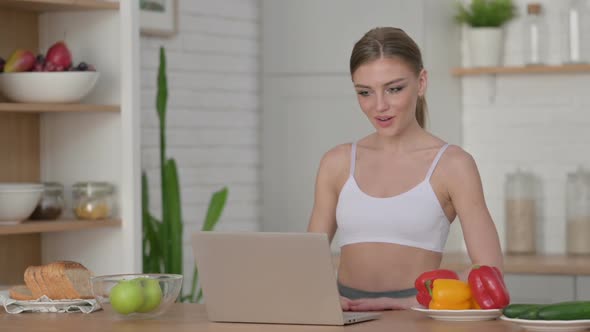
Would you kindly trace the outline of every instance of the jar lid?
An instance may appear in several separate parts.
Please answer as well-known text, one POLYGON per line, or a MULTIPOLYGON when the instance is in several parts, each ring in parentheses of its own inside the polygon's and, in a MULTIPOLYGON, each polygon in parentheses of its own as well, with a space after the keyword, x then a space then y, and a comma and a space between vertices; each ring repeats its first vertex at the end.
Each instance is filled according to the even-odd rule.
POLYGON ((77 192, 86 193, 87 195, 98 194, 112 194, 114 190, 114 186, 107 182, 78 182, 73 185, 73 190, 77 192))
POLYGON ((44 191, 48 193, 58 193, 63 192, 64 188, 64 187, 61 183, 55 182, 45 182, 43 183, 44 189, 44 191))
POLYGON ((527 12, 528 14, 537 15, 541 13, 541 8, 542 8, 540 3, 529 3, 527 6, 527 12))

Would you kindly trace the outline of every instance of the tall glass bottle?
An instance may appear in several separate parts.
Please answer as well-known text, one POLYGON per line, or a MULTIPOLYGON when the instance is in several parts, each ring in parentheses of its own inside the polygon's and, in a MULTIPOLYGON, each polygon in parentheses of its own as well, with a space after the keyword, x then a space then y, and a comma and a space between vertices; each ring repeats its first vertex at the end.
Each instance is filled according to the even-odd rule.
POLYGON ((523 39, 525 43, 525 49, 524 47, 525 54, 524 65, 539 65, 547 63, 547 42, 548 34, 546 21, 542 13, 542 7, 540 3, 529 3, 527 6, 527 15, 524 22, 524 32, 523 39))
POLYGON ((515 173, 507 174, 505 186, 506 249, 507 252, 513 254, 532 254, 536 252, 536 228, 537 214, 536 216, 535 180, 533 174, 528 172, 524 172, 519 169, 515 173))
POLYGON ((575 172, 569 173, 567 177, 566 192, 566 210, 567 224, 566 233, 567 231, 566 243, 567 253, 577 255, 590 255, 590 173, 581 167, 575 172))
POLYGON ((588 40, 589 16, 589 8, 587 0, 570 0, 569 4, 565 10, 562 21, 563 21, 565 41, 564 46, 564 58, 562 62, 572 64, 588 62, 589 59, 588 54, 590 50, 588 40))

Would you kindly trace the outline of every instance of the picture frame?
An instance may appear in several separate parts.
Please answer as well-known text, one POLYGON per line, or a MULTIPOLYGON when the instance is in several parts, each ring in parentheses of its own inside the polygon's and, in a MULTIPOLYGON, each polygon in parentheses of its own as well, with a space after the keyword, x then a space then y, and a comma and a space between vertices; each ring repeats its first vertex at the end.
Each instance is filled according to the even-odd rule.
POLYGON ((140 19, 139 21, 141 34, 164 37, 170 37, 175 35, 178 30, 178 24, 177 20, 178 12, 178 0, 138 0, 139 4, 140 19))

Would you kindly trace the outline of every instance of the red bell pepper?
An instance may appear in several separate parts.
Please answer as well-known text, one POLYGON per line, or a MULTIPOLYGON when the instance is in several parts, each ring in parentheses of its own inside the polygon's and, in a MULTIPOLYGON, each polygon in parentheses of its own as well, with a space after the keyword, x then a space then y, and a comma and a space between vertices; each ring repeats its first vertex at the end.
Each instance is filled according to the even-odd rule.
POLYGON ((510 303, 510 298, 509 293, 504 282, 503 276, 500 270, 496 267, 481 265, 482 266, 476 265, 471 270, 468 277, 468 282, 472 291, 473 296, 478 305, 483 309, 502 309, 510 303))
POLYGON ((418 292, 416 296, 417 301, 427 309, 432 298, 432 284, 434 280, 439 279, 460 279, 456 272, 450 270, 442 269, 423 272, 415 281, 415 287, 418 292))

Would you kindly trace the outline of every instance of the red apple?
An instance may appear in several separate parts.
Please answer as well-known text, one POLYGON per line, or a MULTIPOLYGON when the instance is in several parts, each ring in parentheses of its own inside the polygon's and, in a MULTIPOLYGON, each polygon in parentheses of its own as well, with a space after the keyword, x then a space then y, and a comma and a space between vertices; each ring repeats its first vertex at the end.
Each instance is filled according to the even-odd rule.
POLYGON ((72 58, 71 53, 64 41, 59 41, 51 46, 47 52, 46 57, 46 63, 52 63, 57 68, 64 68, 61 70, 69 69, 72 63, 72 58))

